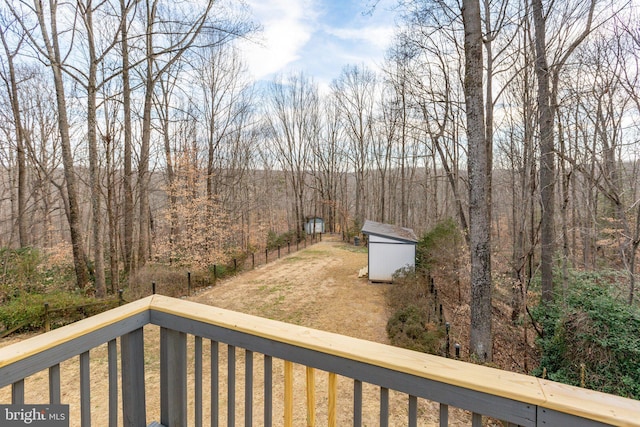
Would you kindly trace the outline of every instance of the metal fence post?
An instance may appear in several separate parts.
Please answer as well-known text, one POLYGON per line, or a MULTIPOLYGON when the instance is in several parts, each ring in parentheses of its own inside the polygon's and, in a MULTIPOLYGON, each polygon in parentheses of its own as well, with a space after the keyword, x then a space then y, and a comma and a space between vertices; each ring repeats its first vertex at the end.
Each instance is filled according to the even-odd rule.
POLYGON ((44 304, 44 324, 45 332, 49 332, 51 328, 50 326, 49 309, 49 305, 46 301, 44 304))
POLYGON ((445 326, 446 333, 446 337, 445 352, 447 358, 450 358, 450 324, 448 321, 445 326))

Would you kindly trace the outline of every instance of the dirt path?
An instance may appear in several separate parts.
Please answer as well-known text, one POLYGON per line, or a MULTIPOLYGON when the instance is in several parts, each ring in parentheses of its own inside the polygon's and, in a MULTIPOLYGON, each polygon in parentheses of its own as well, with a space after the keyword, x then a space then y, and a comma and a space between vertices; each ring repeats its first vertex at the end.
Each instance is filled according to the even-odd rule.
POLYGON ((384 343, 388 342, 385 330, 386 323, 389 316, 385 296, 388 285, 371 284, 364 278, 358 278, 358 271, 368 263, 365 248, 347 245, 334 237, 325 236, 321 242, 228 280, 189 299, 194 301, 268 318, 384 343))

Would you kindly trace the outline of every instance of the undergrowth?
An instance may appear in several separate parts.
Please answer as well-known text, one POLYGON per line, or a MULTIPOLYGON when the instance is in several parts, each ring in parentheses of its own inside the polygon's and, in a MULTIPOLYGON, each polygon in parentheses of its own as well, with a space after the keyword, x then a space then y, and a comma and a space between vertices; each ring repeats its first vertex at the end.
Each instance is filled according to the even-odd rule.
POLYGON ((543 328, 544 334, 538 341, 542 354, 540 366, 533 374, 541 376, 545 370, 548 379, 564 383, 588 388, 631 398, 640 399, 640 309, 617 297, 619 293, 615 283, 603 274, 591 272, 573 272, 570 287, 563 293, 558 291, 553 304, 544 306, 539 305, 534 311, 534 316, 543 328))
POLYGON ((444 331, 433 312, 434 301, 429 291, 429 286, 427 278, 417 274, 413 271, 404 271, 394 275, 394 283, 387 294, 388 301, 393 313, 387 324, 386 329, 391 344, 400 347, 432 354, 442 354, 444 331))
POLYGON ((98 307, 83 307, 80 314, 76 312, 79 310, 72 310, 68 307, 85 306, 96 302, 96 300, 81 293, 64 291, 57 291, 45 294, 31 293, 24 293, 14 298, 0 306, 0 329, 5 330, 13 329, 17 327, 24 331, 38 329, 42 328, 44 324, 45 303, 48 304, 50 312, 59 312, 66 309, 68 311, 63 313, 66 320, 57 323, 64 324, 69 323, 75 320, 104 311, 106 303, 98 307))
MULTIPOLYGON (((283 248, 287 246, 288 244, 296 242, 296 230, 291 230, 284 233, 278 234, 273 231, 269 231, 267 235, 266 247, 269 251, 277 249, 278 247, 283 248)), ((304 241, 304 236, 302 238, 304 241)))
POLYGON ((393 314, 387 323, 387 332, 390 340, 393 345, 433 354, 443 354, 445 332, 435 311, 436 304, 435 297, 431 292, 429 277, 431 273, 437 271, 450 275, 450 281, 457 284, 457 293, 460 293, 457 259, 459 255, 459 246, 464 240, 453 219, 448 219, 439 223, 420 238, 416 250, 416 268, 412 271, 398 271, 394 277, 394 283, 387 295, 393 314))
POLYGON ((78 315, 89 315, 105 310, 100 307, 86 307, 87 304, 96 302, 96 300, 75 289, 73 265, 69 261, 66 246, 61 245, 46 251, 31 247, 27 247, 16 249, 0 248, 0 258, 2 269, 0 277, 0 331, 6 331, 18 328, 17 331, 25 331, 41 328, 44 324, 45 302, 51 314, 50 321, 52 328, 78 319, 78 315), (76 310, 71 310, 67 313, 63 313, 66 307, 82 306, 85 313, 80 313, 76 310), (68 321, 57 321, 59 315, 67 317, 68 321))

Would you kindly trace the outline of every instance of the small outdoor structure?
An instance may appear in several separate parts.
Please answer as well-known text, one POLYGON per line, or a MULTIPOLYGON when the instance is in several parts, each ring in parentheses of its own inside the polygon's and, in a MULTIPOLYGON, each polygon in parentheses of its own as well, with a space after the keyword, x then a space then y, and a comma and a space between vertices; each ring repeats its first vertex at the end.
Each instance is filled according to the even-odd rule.
POLYGON ((305 231, 308 235, 312 234, 325 233, 325 227, 324 220, 319 217, 311 217, 306 220, 305 226, 305 231))
POLYGON ((399 269, 407 267, 410 268, 415 268, 416 248, 418 239, 412 229, 366 220, 362 229, 362 233, 368 236, 368 276, 370 281, 375 282, 393 282, 393 274, 399 269))

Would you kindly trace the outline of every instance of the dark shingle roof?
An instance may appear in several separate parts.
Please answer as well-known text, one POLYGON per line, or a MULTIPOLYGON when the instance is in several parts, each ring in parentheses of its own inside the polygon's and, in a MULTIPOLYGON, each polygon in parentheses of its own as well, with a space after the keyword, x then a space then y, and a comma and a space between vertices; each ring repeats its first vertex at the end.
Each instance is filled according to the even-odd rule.
POLYGON ((402 227, 390 224, 385 224, 369 220, 366 220, 362 229, 363 234, 375 235, 389 238, 409 242, 416 243, 418 239, 412 229, 402 227))

